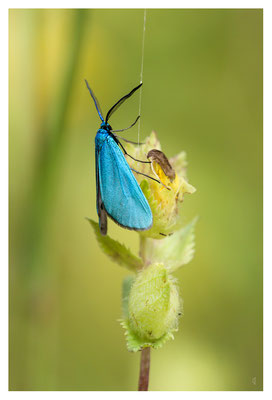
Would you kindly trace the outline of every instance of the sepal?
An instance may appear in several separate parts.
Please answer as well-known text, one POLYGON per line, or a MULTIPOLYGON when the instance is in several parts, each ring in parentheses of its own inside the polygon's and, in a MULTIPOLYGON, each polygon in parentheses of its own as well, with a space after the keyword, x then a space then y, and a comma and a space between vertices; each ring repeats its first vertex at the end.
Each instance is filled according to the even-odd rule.
POLYGON ((198 217, 195 217, 192 221, 185 226, 163 240, 154 240, 150 238, 146 239, 145 245, 142 251, 142 256, 147 262, 151 264, 156 263, 163 263, 166 265, 169 272, 173 272, 182 266, 190 262, 193 258, 195 251, 195 227, 198 217))

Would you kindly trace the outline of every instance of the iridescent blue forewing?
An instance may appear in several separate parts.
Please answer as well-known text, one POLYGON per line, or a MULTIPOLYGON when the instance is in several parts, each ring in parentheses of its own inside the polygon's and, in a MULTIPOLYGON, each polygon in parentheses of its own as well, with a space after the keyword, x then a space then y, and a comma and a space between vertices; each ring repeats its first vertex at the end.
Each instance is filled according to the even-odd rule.
POLYGON ((129 229, 140 230, 145 230, 150 228, 152 224, 152 213, 148 203, 135 178, 122 152, 112 137, 109 134, 101 146, 98 153, 98 163, 100 192, 102 203, 108 215, 120 225, 129 229))

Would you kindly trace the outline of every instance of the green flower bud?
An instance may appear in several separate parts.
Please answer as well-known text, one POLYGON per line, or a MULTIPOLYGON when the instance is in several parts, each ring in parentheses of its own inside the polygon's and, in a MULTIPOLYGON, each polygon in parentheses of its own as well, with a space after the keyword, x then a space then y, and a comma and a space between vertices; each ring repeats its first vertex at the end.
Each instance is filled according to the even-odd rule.
POLYGON ((153 264, 142 270, 138 274, 131 288, 128 301, 128 319, 129 329, 144 342, 155 342, 164 336, 169 334, 177 329, 179 317, 182 311, 182 306, 177 287, 175 284, 174 278, 170 276, 166 268, 163 264, 153 264))

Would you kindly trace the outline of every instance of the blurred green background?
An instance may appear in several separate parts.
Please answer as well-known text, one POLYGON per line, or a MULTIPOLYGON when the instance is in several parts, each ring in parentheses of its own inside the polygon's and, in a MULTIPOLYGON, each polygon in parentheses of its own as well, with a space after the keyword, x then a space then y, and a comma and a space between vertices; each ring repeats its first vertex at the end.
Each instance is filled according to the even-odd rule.
MULTIPOLYGON (((10 73, 9 118, 10 132, 10 390, 136 390, 140 355, 129 353, 126 349, 124 334, 117 320, 121 315, 121 284, 128 271, 112 263, 100 250, 85 216, 97 220, 95 202, 94 138, 100 120, 83 80, 87 78, 98 98, 104 112, 139 82, 141 62, 143 10, 14 10, 9 11, 10 73)), ((187 151, 189 182, 197 188, 195 195, 187 195, 183 204, 184 224, 196 215, 200 216, 196 232, 196 254, 194 260, 177 273, 184 303, 184 316, 174 341, 168 343, 160 350, 152 352, 150 390, 262 390, 262 10, 180 10, 147 10, 142 104, 141 140, 153 129, 157 131, 164 151, 169 158, 182 150, 187 151)), ((115 129, 126 127, 136 119, 140 95, 136 95, 113 115, 111 122, 115 129)), ((134 251, 138 251, 138 233, 123 230, 110 221, 109 234, 125 243, 134 251)), ((128 138, 137 139, 137 127, 127 133, 128 138)))

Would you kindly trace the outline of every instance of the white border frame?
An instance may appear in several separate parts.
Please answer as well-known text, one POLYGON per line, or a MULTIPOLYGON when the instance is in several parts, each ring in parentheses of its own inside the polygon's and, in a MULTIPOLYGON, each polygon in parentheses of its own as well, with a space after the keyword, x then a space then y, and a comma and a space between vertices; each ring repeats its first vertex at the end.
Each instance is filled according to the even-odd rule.
MULTIPOLYGON (((232 398, 260 395, 271 398, 272 392, 271 378, 272 372, 271 364, 272 354, 272 344, 271 302, 272 282, 271 277, 272 259, 269 249, 271 245, 272 206, 271 163, 272 138, 271 119, 272 108, 271 95, 272 53, 271 48, 272 24, 271 1, 204 1, 170 1, 166 2, 156 1, 138 1, 128 7, 128 1, 105 1, 101 0, 97 3, 89 1, 49 1, 44 2, 38 1, 7 1, 1 3, 0 24, 2 32, 1 39, 2 54, 6 54, 8 60, 8 8, 264 8, 264 14, 264 392, 231 392, 232 398)), ((8 239, 7 235, 8 219, 8 197, 2 194, 1 199, 1 277, 0 281, 1 285, 0 291, 1 297, 1 320, 5 322, 1 327, 0 332, 1 336, 0 345, 1 362, 0 367, 1 399, 19 394, 24 398, 31 396, 42 398, 48 396, 48 392, 8 392, 8 372, 7 368, 8 352, 8 267, 8 239)), ((2 115, 1 156, 1 187, 8 192, 8 134, 8 104, 7 100, 8 90, 8 63, 1 62, 1 95, 2 99, 1 106, 2 115)), ((112 398, 121 398, 128 396, 127 392, 67 392, 50 392, 50 396, 63 396, 70 398, 81 396, 100 398, 108 395, 112 398)), ((167 392, 167 396, 175 397, 185 399, 200 395, 208 399, 229 396, 230 392, 167 392)), ((165 392, 147 392, 144 396, 165 396, 165 392)), ((139 396, 139 392, 129 392, 129 397, 139 396)))

